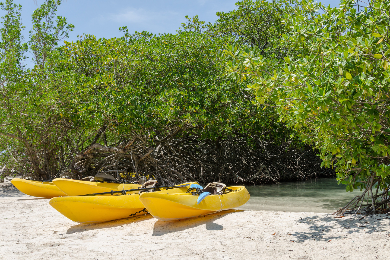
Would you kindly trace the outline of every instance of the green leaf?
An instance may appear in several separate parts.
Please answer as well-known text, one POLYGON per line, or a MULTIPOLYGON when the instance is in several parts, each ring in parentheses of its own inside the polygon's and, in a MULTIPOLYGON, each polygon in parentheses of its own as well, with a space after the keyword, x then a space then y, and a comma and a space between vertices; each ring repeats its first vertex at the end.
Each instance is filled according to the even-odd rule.
POLYGON ((380 59, 382 58, 382 55, 380 54, 374 54, 373 56, 375 57, 373 58, 380 59))
POLYGON ((383 63, 383 67, 386 71, 387 70, 389 66, 388 65, 388 61, 385 60, 383 63))
POLYGON ((352 78, 351 74, 348 72, 346 72, 346 78, 349 80, 353 79, 352 78))
POLYGON ((372 33, 373 36, 378 38, 382 37, 382 35, 378 33, 372 33))

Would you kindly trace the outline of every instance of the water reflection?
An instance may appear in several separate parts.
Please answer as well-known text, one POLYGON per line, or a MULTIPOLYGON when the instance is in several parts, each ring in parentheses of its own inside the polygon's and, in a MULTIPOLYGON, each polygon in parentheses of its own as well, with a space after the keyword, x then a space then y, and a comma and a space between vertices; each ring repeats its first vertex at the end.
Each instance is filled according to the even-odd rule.
POLYGON ((249 186, 247 188, 252 198, 243 206, 239 209, 260 210, 290 211, 295 212, 318 212, 329 213, 333 212, 339 208, 344 206, 355 196, 360 195, 361 191, 346 192, 345 185, 338 185, 336 180, 327 178, 323 179, 318 179, 301 182, 293 182, 269 185, 249 186))

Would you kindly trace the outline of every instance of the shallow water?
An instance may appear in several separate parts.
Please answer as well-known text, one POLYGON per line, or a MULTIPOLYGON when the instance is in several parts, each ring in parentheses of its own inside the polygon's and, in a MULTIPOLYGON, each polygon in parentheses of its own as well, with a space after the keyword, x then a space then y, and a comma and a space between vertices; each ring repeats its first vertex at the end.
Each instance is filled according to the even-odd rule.
POLYGON ((323 179, 317 179, 300 182, 290 182, 278 184, 254 186, 246 186, 251 196, 250 200, 239 209, 258 210, 286 211, 293 212, 306 212, 331 213, 344 206, 352 199, 356 196, 361 194, 362 192, 358 190, 353 192, 346 192, 345 185, 338 185, 336 180, 332 178, 327 178, 323 179))

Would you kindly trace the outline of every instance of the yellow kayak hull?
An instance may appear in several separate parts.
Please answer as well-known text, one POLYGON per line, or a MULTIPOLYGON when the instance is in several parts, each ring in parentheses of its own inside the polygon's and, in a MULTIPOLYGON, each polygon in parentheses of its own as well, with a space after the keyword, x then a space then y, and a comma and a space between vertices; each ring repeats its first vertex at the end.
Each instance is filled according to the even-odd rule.
POLYGON ((138 184, 126 184, 116 183, 98 182, 94 182, 77 180, 60 178, 57 178, 52 181, 57 187, 65 193, 70 196, 84 195, 89 194, 123 190, 136 189, 142 186, 138 184))
POLYGON ((246 203, 250 197, 249 193, 244 186, 233 186, 228 188, 234 190, 226 194, 218 195, 210 195, 206 197, 198 204, 197 200, 199 196, 192 195, 191 193, 167 193, 163 191, 148 193, 144 193, 140 195, 140 200, 151 215, 160 220, 167 221, 195 217, 219 211, 238 207, 246 203))
MULTIPOLYGON (((145 209, 139 198, 140 196, 138 191, 134 191, 125 195, 113 195, 103 196, 99 195, 93 196, 71 196, 54 198, 50 200, 50 205, 62 214, 73 221, 83 223, 92 223, 103 222, 135 216, 134 214, 142 214, 146 212, 141 210, 145 209)), ((186 191, 191 183, 184 183, 183 185, 189 184, 186 187, 176 188, 165 190, 162 192, 169 193, 187 192, 186 191)))
POLYGON ((54 198, 50 200, 50 205, 62 214, 73 221, 81 223, 92 223, 109 221, 117 219, 127 218, 134 214, 143 210, 145 208, 139 199, 139 194, 134 193, 129 195, 109 196, 71 196, 54 198))
POLYGON ((61 196, 66 196, 66 194, 62 191, 55 185, 51 182, 46 182, 34 181, 16 178, 15 178, 11 180, 11 183, 21 192, 31 196, 49 198, 61 196))

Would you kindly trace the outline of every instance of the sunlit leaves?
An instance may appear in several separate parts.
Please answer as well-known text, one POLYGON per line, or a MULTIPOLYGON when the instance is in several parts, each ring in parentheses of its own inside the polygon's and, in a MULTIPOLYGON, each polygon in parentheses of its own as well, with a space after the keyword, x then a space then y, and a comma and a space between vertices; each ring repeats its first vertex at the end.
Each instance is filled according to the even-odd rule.
MULTIPOLYGON (((390 3, 386 1, 374 1, 378 8, 368 9, 359 13, 355 10, 351 1, 342 1, 343 8, 327 8, 310 1, 297 1, 296 8, 284 19, 291 22, 293 30, 285 35, 282 42, 285 46, 291 46, 290 52, 283 65, 269 59, 261 66, 255 62, 252 55, 249 59, 254 62, 240 73, 247 75, 252 75, 259 83, 255 89, 258 98, 262 103, 269 99, 276 103, 281 120, 297 130, 302 140, 315 145, 321 152, 324 166, 337 167, 339 180, 345 180, 350 189, 364 187, 366 178, 373 173, 383 178, 382 184, 386 182, 390 173, 385 166, 390 164, 389 151, 390 135, 382 129, 388 129, 390 112, 389 99, 390 94, 388 66, 389 42, 385 34, 389 29, 388 15, 385 10, 390 10, 390 3), (276 67, 277 74, 264 72, 276 67), (315 13, 320 8, 324 9, 325 13, 315 13), (310 15, 306 11, 314 6, 310 15)), ((246 54, 242 52, 234 58, 243 61, 246 54)), ((236 66, 236 70, 240 70, 240 66, 236 66)))
POLYGON ((23 42, 20 14, 21 6, 15 5, 9 0, 2 6, 6 13, 2 21, 3 25, 1 29, 1 47, 3 56, 1 62, 1 75, 3 84, 0 88, 0 153, 8 154, 2 164, 18 172, 27 174, 38 179, 47 179, 59 174, 60 169, 64 169, 69 158, 70 150, 79 144, 71 143, 68 131, 74 126, 64 116, 62 109, 66 109, 66 102, 62 102, 58 99, 64 94, 57 87, 62 84, 64 79, 60 77, 53 79, 45 67, 45 63, 60 40, 67 36, 67 31, 73 27, 67 24, 65 19, 55 16, 56 8, 62 1, 47 1, 33 13, 33 28, 29 44, 33 53, 38 66, 31 70, 23 66, 28 45, 23 42))
POLYGON ((40 7, 36 9, 32 15, 33 28, 30 32, 30 40, 29 42, 30 48, 34 55, 33 59, 37 65, 42 67, 51 53, 58 44, 60 40, 61 41, 68 37, 69 32, 73 30, 74 26, 72 24, 68 24, 66 18, 60 16, 56 16, 57 6, 61 5, 61 0, 46 0, 40 7))
POLYGON ((193 131, 199 131, 200 136, 212 138, 238 131, 251 131, 253 127, 267 124, 268 120, 260 120, 261 116, 245 112, 256 110, 256 106, 252 104, 252 95, 250 91, 241 91, 246 82, 238 83, 225 75, 226 58, 221 53, 225 42, 224 38, 214 39, 205 34, 190 32, 182 32, 176 35, 169 34, 156 36, 141 34, 128 35, 124 38, 98 39, 90 35, 84 35, 83 40, 73 43, 66 43, 66 46, 57 50, 62 53, 53 61, 53 68, 68 78, 63 88, 72 96, 72 108, 65 112, 69 117, 76 112, 80 122, 85 126, 99 125, 108 120, 117 126, 111 136, 118 138, 149 132, 151 141, 157 133, 164 135, 173 126, 186 128, 190 127, 193 131))

